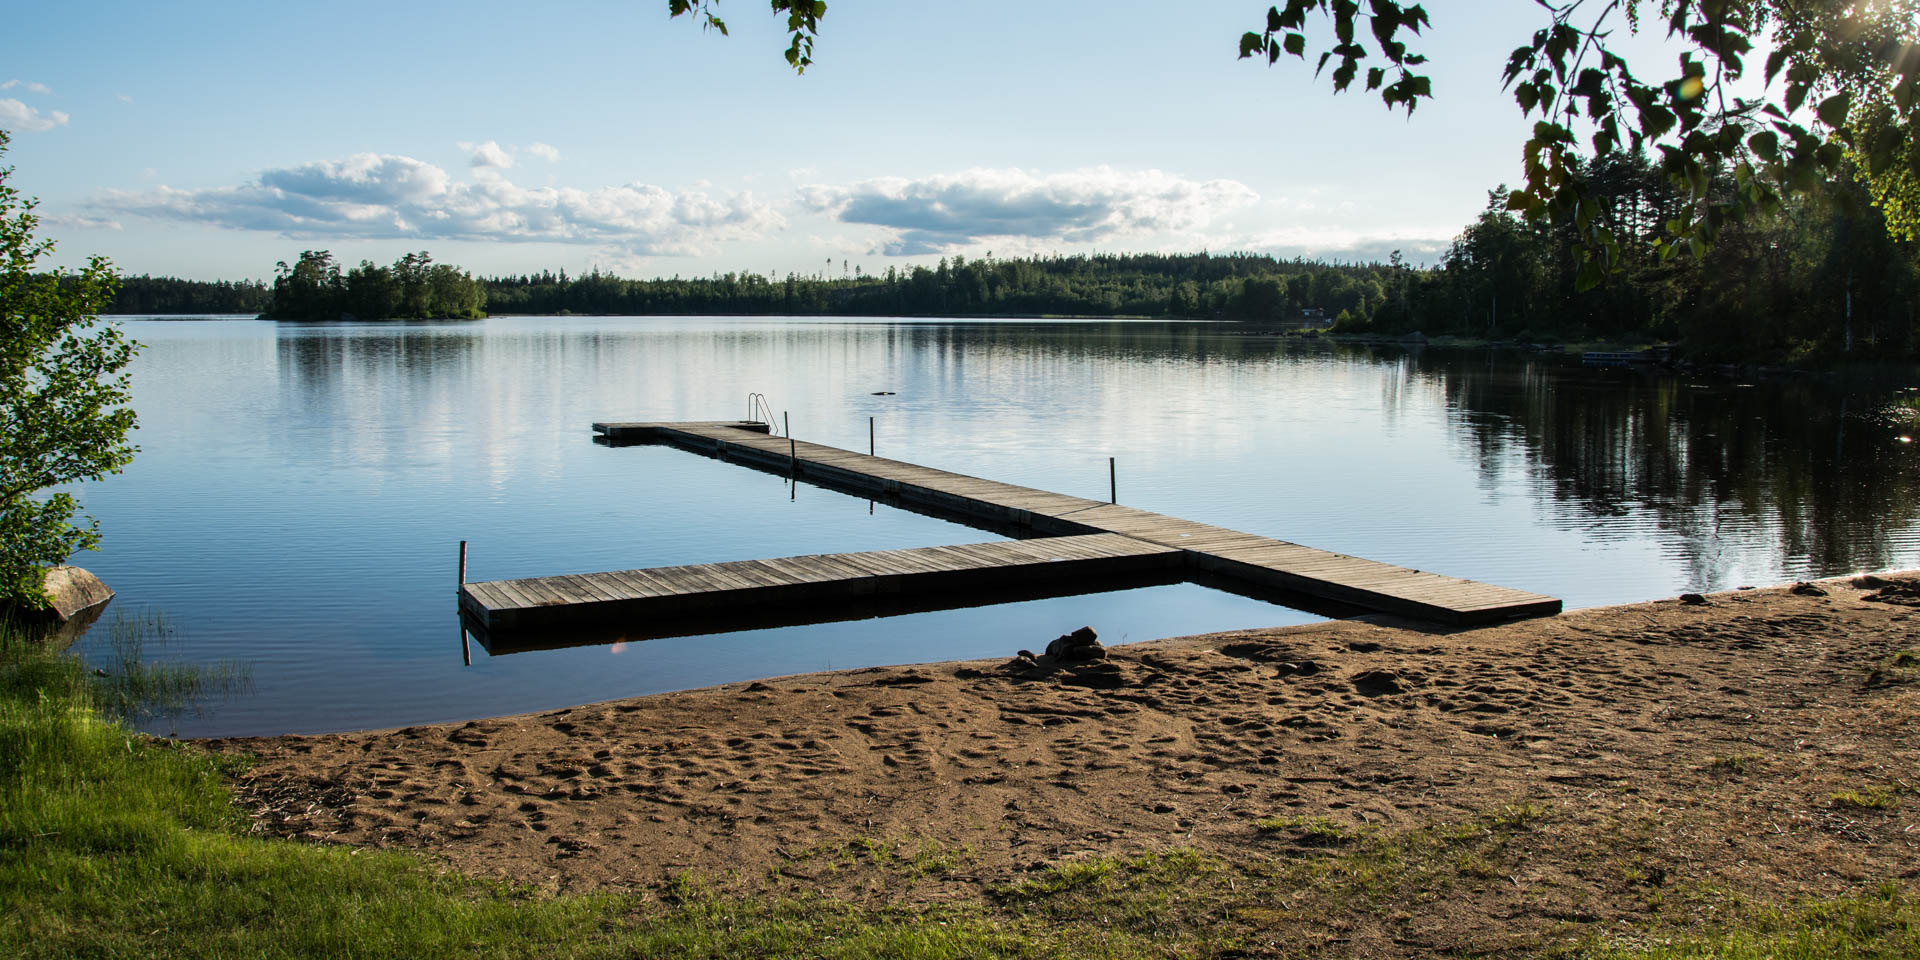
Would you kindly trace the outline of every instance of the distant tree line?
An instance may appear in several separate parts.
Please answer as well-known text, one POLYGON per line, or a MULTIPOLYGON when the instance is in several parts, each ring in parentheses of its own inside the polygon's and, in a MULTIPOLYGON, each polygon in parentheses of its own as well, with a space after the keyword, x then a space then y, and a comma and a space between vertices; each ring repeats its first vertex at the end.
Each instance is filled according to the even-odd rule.
POLYGON ((828 315, 871 316, 1138 316, 1283 321, 1309 306, 1369 315, 1381 302, 1380 266, 1336 264, 1241 253, 1225 254, 1102 254, 1009 259, 948 257, 931 267, 890 268, 883 274, 868 274, 842 261, 817 274, 777 276, 730 272, 705 278, 630 280, 596 270, 571 278, 564 272, 487 278, 490 307, 497 313, 828 315))
MULTIPOLYGON (((821 272, 778 276, 731 272, 707 277, 637 280, 596 270, 573 276, 563 271, 472 280, 483 293, 478 305, 494 313, 633 315, 1071 316, 1090 317, 1135 316, 1285 322, 1307 308, 1370 318, 1386 298, 1384 282, 1396 265, 1329 263, 1242 253, 1198 254, 1101 254, 1010 259, 950 257, 931 267, 890 268, 880 275, 840 262, 840 277, 821 272)), ((127 277, 115 312, 164 314, 252 312, 290 319, 334 318, 343 313, 364 319, 423 315, 406 309, 418 292, 431 290, 431 277, 452 278, 453 268, 435 263, 420 280, 426 254, 410 254, 390 268, 367 263, 344 273, 328 251, 307 251, 294 265, 280 264, 273 284, 188 281, 169 277, 127 277)))
POLYGON ((304 251, 294 264, 278 263, 264 316, 274 320, 305 321, 419 319, 473 319, 483 317, 487 298, 486 288, 465 271, 447 264, 435 264, 427 252, 405 254, 389 267, 366 261, 344 273, 328 251, 304 251))
POLYGON ((107 313, 172 315, 183 314, 258 314, 266 309, 272 292, 265 282, 251 280, 233 281, 200 281, 169 277, 124 276, 115 297, 106 309, 107 313))

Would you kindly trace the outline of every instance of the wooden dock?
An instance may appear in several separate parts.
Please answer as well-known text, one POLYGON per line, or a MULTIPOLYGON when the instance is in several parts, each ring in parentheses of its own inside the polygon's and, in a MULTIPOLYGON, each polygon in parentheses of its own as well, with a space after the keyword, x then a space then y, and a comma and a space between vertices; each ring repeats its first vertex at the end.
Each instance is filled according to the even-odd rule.
POLYGON ((942 590, 961 590, 990 585, 1048 579, 1085 579, 1180 566, 1181 551, 1111 533, 1081 536, 742 561, 464 584, 461 606, 490 630, 566 622, 596 623, 682 615, 705 610, 736 612, 746 608, 942 590))
POLYGON ((610 444, 662 443, 938 514, 1023 531, 1041 539, 984 544, 705 565, 467 584, 461 590, 462 609, 487 629, 679 613, 692 610, 852 597, 882 591, 944 590, 956 585, 1035 576, 1097 578, 1104 573, 1160 566, 1198 570, 1255 586, 1362 608, 1454 624, 1472 624, 1558 613, 1562 602, 1552 597, 1405 568, 1099 501, 993 481, 769 434, 766 424, 747 422, 645 423, 595 423, 592 428, 610 444))

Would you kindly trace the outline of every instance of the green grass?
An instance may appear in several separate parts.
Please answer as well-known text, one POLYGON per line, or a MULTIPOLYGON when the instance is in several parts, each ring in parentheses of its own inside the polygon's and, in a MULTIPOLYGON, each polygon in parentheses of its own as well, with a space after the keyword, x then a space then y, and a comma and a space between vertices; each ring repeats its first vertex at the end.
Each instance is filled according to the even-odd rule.
POLYGON ((1787 908, 1762 907, 1745 911, 1730 928, 1704 934, 1644 935, 1595 943, 1575 954, 1583 960, 1907 960, 1920 955, 1920 904, 1898 887, 1888 883, 1866 896, 1835 899, 1787 908))
POLYGON ((1310 950, 1315 938, 1349 917, 1400 914, 1452 893, 1466 896, 1482 885, 1505 881, 1502 869, 1512 842, 1545 812, 1536 805, 1504 806, 1471 821, 1398 831, 1346 828, 1325 817, 1289 816, 1254 821, 1256 835, 1295 833, 1308 849, 1276 858, 1263 855, 1230 860, 1188 849, 1129 857, 1099 857, 1058 863, 994 892, 996 900, 1007 910, 1055 924, 1093 923, 1140 938, 1175 955, 1207 955, 1238 950, 1274 950, 1279 943, 1310 950))
POLYGON ((1335 846, 1347 843, 1359 836, 1359 832, 1343 826, 1327 817, 1277 816, 1255 819, 1254 826, 1261 834, 1293 834, 1300 843, 1312 845, 1335 846))
POLYGON ((1877 784, 1837 791, 1830 796, 1833 806, 1860 809, 1885 810, 1896 807, 1903 796, 1913 792, 1912 788, 1904 782, 1896 782, 1886 784, 1877 784))
POLYGON ((1745 774, 1755 771, 1765 758, 1764 754, 1752 752, 1714 756, 1710 765, 1713 770, 1735 774, 1745 774))
POLYGON ((1910 648, 1898 651, 1872 668, 1868 676, 1868 687, 1876 687, 1911 684, 1920 681, 1920 650, 1910 648))
POLYGON ((1538 804, 1503 805, 1471 820, 1392 832, 1373 831, 1349 835, 1353 841, 1330 856, 1310 857, 1285 865, 1281 886, 1287 889, 1299 911, 1331 917, 1358 904, 1366 912, 1403 909, 1504 878, 1517 840, 1548 812, 1538 804))
POLYGON ((991 892, 997 904, 1016 918, 1056 931, 1078 954, 1086 948, 1093 930, 1107 934, 1144 956, 1209 956, 1238 949, 1246 939, 1247 925, 1239 913, 1257 887, 1241 867, 1187 848, 1166 852, 1123 857, 1097 857, 1054 863, 1023 879, 991 892))

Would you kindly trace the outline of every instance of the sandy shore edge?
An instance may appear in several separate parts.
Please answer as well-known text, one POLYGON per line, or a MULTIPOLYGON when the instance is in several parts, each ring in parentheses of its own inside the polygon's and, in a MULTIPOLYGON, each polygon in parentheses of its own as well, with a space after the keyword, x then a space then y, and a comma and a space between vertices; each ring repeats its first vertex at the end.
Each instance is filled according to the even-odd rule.
POLYGON ((886 895, 938 899, 973 896, 1005 878, 1071 858, 1188 848, 1230 857, 1299 855, 1306 838, 1255 824, 1321 821, 1357 831, 1393 831, 1466 821, 1514 804, 1550 812, 1535 838, 1541 853, 1463 924, 1513 925, 1547 889, 1605 917, 1621 880, 1592 864, 1629 850, 1639 861, 1630 874, 1717 884, 1758 894, 1801 895, 1879 879, 1911 879, 1920 860, 1919 801, 1897 802, 1920 784, 1920 669, 1912 669, 1920 576, 1912 571, 1571 611, 1547 618, 1459 630, 1378 618, 1168 638, 1109 648, 1105 660, 1042 666, 976 660, 803 674, 463 723, 338 734, 205 741, 210 748, 257 756, 238 787, 259 831, 313 840, 418 850, 459 869, 562 889, 649 888, 689 871, 747 884, 792 883, 808 853, 876 837, 956 851, 965 868, 892 888, 886 895), (1882 807, 1853 807, 1834 798, 1857 790, 1893 799, 1882 807))

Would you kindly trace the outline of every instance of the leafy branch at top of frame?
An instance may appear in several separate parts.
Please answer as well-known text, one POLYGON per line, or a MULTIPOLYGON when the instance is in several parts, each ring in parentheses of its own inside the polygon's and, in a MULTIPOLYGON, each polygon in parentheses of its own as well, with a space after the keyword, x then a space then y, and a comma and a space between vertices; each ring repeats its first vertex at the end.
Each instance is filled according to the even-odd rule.
MULTIPOLYGON (((1615 20, 1623 15, 1630 30, 1640 29, 1640 0, 1536 0, 1550 21, 1510 54, 1502 78, 1525 116, 1539 116, 1523 149, 1524 181, 1507 199, 1508 208, 1573 225, 1585 258, 1577 283, 1590 288, 1620 264, 1620 246, 1582 180, 1583 152, 1576 128, 1587 134, 1593 157, 1656 148, 1664 171, 1690 197, 1686 216, 1668 221, 1653 246, 1664 257, 1683 249, 1698 253, 1713 242, 1725 224, 1778 207, 1782 192, 1811 192, 1854 162, 1882 184, 1876 196, 1920 192, 1920 150, 1913 147, 1920 74, 1920 47, 1913 42, 1920 1, 1900 0, 1867 6, 1850 0, 1665 0, 1660 7, 1667 35, 1687 45, 1676 76, 1658 83, 1644 82, 1609 44, 1615 20), (1728 90, 1746 71, 1746 58, 1770 29, 1775 47, 1766 60, 1766 83, 1785 79, 1780 99, 1729 97, 1728 90), (1811 101, 1815 125, 1798 122, 1791 115, 1811 101)), ((1368 69, 1368 90, 1380 88, 1385 105, 1413 112, 1421 96, 1431 96, 1429 81, 1407 69, 1425 62, 1396 38, 1428 24, 1424 9, 1372 0, 1365 14, 1353 0, 1293 0, 1269 9, 1264 30, 1241 36, 1241 58, 1265 54, 1270 65, 1284 52, 1306 60, 1308 14, 1318 11, 1331 20, 1337 43, 1319 54, 1316 76, 1336 57, 1335 92, 1347 89, 1370 54, 1355 38, 1364 19, 1387 65, 1368 69), (1389 70, 1398 74, 1394 83, 1381 87, 1389 70)))
POLYGON ((1426 56, 1410 52, 1401 32, 1417 36, 1430 21, 1421 5, 1404 6, 1391 0, 1369 0, 1365 13, 1355 0, 1289 0, 1284 9, 1270 6, 1263 31, 1242 34, 1238 51, 1242 59, 1263 55, 1270 66, 1284 53, 1306 60, 1308 14, 1317 10, 1331 20, 1336 43, 1318 55, 1315 72, 1318 77, 1332 60, 1339 58, 1330 78, 1337 93, 1347 90, 1358 76, 1360 65, 1372 55, 1360 40, 1362 22, 1389 66, 1368 67, 1365 83, 1366 91, 1378 90, 1387 108, 1404 107, 1411 115, 1421 97, 1432 98, 1430 78, 1408 69, 1426 63, 1426 56))
MULTIPOLYGON (((796 73, 803 73, 812 63, 813 45, 818 33, 819 20, 826 15, 827 7, 825 0, 770 0, 772 13, 786 15, 786 28, 790 36, 790 43, 785 53, 786 60, 796 73)), ((720 0, 668 0, 670 18, 688 15, 701 24, 703 28, 716 30, 725 36, 728 32, 725 22, 713 12, 720 0)))

